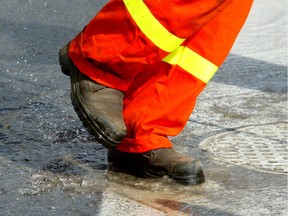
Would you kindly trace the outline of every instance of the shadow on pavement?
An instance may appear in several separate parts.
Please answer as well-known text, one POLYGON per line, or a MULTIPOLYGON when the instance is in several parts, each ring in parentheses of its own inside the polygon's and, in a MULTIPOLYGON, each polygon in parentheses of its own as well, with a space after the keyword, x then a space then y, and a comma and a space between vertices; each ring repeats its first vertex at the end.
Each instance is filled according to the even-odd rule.
POLYGON ((242 88, 259 90, 264 92, 285 93, 287 92, 287 66, 279 65, 263 61, 234 54, 230 54, 220 69, 212 79, 212 81, 240 87, 242 88))

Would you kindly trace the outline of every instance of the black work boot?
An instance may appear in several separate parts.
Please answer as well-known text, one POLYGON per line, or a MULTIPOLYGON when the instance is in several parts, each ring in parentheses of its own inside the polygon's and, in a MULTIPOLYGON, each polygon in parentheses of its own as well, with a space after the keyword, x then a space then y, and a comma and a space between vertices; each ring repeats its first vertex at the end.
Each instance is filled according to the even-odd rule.
POLYGON ((116 167, 117 166, 121 167, 127 170, 128 168, 132 172, 136 172, 141 175, 145 177, 155 177, 168 176, 176 181, 180 183, 189 184, 199 184, 205 181, 201 163, 199 159, 195 158, 191 158, 183 155, 177 152, 172 148, 162 148, 154 150, 142 154, 128 153, 121 152, 116 150, 108 150, 108 161, 113 163, 116 167))
POLYGON ((108 148, 115 148, 120 141, 126 136, 126 127, 122 116, 123 106, 123 93, 120 91, 106 87, 96 83, 83 74, 77 69, 68 56, 68 44, 59 51, 59 62, 63 73, 70 76, 71 86, 71 99, 75 110, 83 124, 88 130, 97 140, 99 142, 108 148))

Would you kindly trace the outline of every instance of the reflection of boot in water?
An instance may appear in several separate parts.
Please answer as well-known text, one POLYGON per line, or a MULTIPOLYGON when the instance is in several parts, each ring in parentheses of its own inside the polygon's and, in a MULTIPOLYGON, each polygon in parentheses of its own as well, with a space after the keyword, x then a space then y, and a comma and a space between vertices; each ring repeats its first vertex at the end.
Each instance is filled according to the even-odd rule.
POLYGON ((96 83, 81 73, 73 64, 68 56, 68 45, 67 45, 61 49, 59 53, 59 58, 61 69, 63 73, 70 76, 71 84, 71 99, 75 110, 81 120, 90 133, 94 135, 99 142, 108 148, 114 148, 122 139, 126 134, 126 127, 122 116, 123 104, 123 93, 120 91, 112 89, 96 83))

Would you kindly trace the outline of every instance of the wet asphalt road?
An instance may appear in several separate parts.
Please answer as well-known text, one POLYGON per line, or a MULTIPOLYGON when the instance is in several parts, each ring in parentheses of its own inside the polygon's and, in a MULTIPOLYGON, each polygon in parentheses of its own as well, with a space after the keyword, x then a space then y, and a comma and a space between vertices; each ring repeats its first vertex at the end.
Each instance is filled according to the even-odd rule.
POLYGON ((0 215, 287 215, 287 171, 262 164, 244 163, 222 156, 239 149, 232 148, 226 144, 243 145, 242 149, 255 146, 260 148, 275 146, 275 157, 270 160, 279 165, 279 158, 287 160, 287 3, 283 0, 275 2, 264 0, 255 2, 249 18, 226 62, 199 98, 197 106, 181 136, 172 138, 176 148, 185 154, 194 155, 202 159, 205 170, 207 182, 199 186, 183 186, 166 179, 141 179, 117 171, 115 167, 107 165, 106 150, 92 138, 82 125, 70 104, 69 93, 69 79, 61 73, 58 64, 58 49, 74 37, 107 1, 83 1, 69 0, 56 1, 12 0, 6 1, 0 0, 0 124, 0 215), (220 155, 208 146, 212 143, 220 143, 219 148, 225 146, 220 155), (280 152, 280 146, 285 152, 280 152))

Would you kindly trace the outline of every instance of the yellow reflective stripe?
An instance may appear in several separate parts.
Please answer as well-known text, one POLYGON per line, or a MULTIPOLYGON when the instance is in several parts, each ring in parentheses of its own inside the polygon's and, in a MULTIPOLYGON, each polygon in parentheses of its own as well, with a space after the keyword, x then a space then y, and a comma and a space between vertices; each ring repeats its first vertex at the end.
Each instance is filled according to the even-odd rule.
POLYGON ((178 37, 170 33, 153 15, 143 1, 144 0, 123 0, 124 3, 131 16, 137 25, 144 34, 159 48, 167 52, 171 52, 172 51, 182 43, 185 39, 181 38, 178 37))
POLYGON ((162 58, 163 61, 173 65, 177 65, 179 66, 186 71, 202 81, 206 83, 211 79, 218 69, 218 66, 217 66, 201 56, 195 52, 188 48, 183 46, 180 46, 176 49, 163 59, 162 58))

